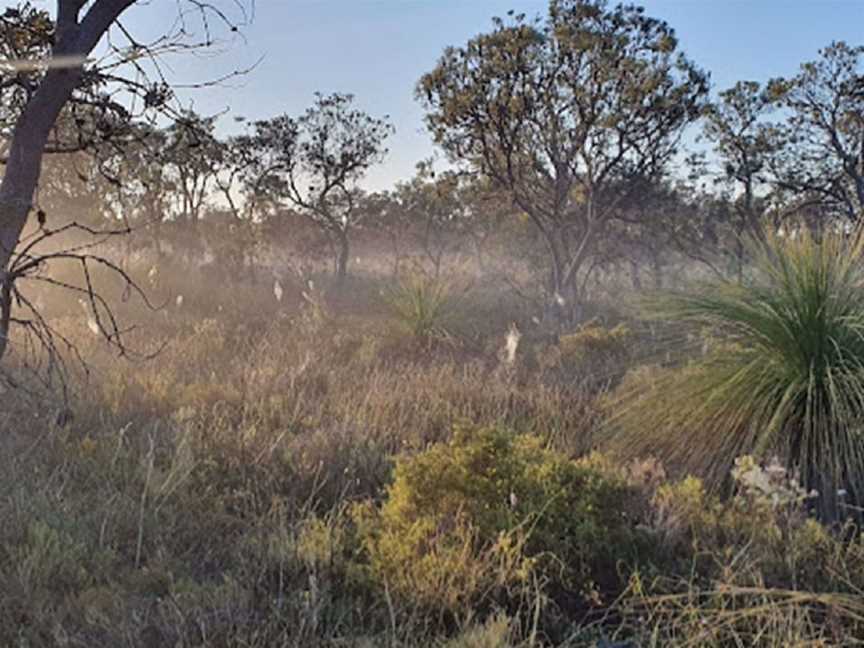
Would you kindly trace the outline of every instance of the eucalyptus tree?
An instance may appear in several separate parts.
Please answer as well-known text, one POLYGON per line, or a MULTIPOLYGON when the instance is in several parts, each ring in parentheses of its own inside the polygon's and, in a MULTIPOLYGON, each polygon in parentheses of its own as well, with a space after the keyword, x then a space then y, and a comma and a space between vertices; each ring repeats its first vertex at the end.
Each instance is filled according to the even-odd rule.
POLYGON ((523 14, 494 20, 492 31, 472 38, 465 46, 447 48, 435 68, 421 78, 416 92, 428 110, 427 124, 436 142, 454 159, 483 172, 506 190, 539 231, 547 250, 549 302, 569 306, 558 313, 566 318, 578 316, 580 274, 591 271, 589 260, 602 227, 639 185, 628 182, 631 178, 653 178, 662 173, 676 153, 683 128, 699 117, 707 90, 707 76, 681 54, 673 31, 665 22, 646 16, 641 8, 623 5, 611 7, 603 0, 551 0, 546 19, 527 20, 523 14))
MULTIPOLYGON (((109 260, 93 254, 92 248, 38 254, 39 245, 58 233, 44 227, 44 215, 33 205, 45 153, 103 149, 111 145, 123 148, 134 120, 160 110, 171 113, 172 90, 155 63, 163 53, 206 46, 216 39, 210 28, 218 22, 229 32, 236 30, 235 23, 214 3, 184 0, 177 5, 183 20, 175 23, 176 14, 166 19, 164 34, 151 43, 138 42, 129 30, 118 26, 118 19, 142 0, 57 0, 51 14, 25 2, 5 10, 0 21, 0 37, 6 58, 0 65, 0 90, 13 101, 3 103, 2 115, 4 176, 0 185, 0 358, 7 350, 11 325, 18 325, 56 358, 56 337, 45 320, 15 286, 20 279, 43 274, 50 261, 60 258, 78 262, 82 270, 81 284, 66 286, 81 293, 101 334, 122 352, 121 331, 107 302, 93 290, 88 265, 108 266, 132 285, 131 278, 109 260), (23 238, 31 212, 36 216, 35 231, 23 238), (200 29, 194 29, 192 14, 200 16, 200 29), (12 313, 16 307, 25 311, 20 316, 12 313)), ((69 227, 86 233, 89 228, 73 223, 69 227)), ((105 233, 90 230, 97 240, 105 233)))
POLYGON ((206 117, 189 110, 183 110, 170 126, 166 129, 167 143, 163 158, 173 177, 177 201, 177 216, 194 230, 197 230, 202 213, 211 194, 216 176, 220 170, 221 144, 215 136, 215 117, 206 117))
POLYGON ((784 145, 772 159, 772 172, 778 188, 784 190, 800 203, 817 202, 835 218, 858 222, 864 215, 864 66, 864 46, 851 46, 844 42, 835 42, 820 51, 820 59, 802 64, 798 75, 787 79, 776 79, 769 83, 769 91, 776 102, 788 112, 788 122, 780 128, 784 145))
POLYGON ((286 201, 321 229, 336 246, 335 272, 340 283, 347 275, 350 252, 350 233, 365 212, 358 209, 359 183, 371 166, 382 161, 387 152, 384 143, 394 130, 387 117, 375 118, 353 106, 354 95, 338 93, 327 95, 316 93, 314 104, 297 119, 286 114, 253 124, 252 148, 257 162, 248 175, 255 178, 257 190, 277 200, 286 201))
POLYGON ((765 236, 763 217, 767 206, 766 199, 771 189, 769 165, 771 158, 779 153, 782 146, 777 127, 766 119, 776 107, 770 93, 754 81, 742 81, 719 93, 719 100, 708 107, 705 112, 704 133, 714 145, 714 151, 722 168, 720 180, 735 192, 733 234, 734 253, 739 280, 743 271, 746 236, 764 244, 765 236))

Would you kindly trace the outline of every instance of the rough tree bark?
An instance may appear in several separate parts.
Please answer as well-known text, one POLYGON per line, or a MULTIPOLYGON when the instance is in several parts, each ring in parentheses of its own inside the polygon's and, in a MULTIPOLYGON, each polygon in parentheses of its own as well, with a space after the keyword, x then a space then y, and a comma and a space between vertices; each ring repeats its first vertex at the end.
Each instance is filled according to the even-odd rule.
POLYGON ((27 221, 40 175, 43 156, 49 135, 61 111, 82 79, 84 61, 118 17, 137 0, 96 0, 85 13, 81 15, 85 0, 57 0, 56 32, 47 72, 16 121, 5 170, 0 189, 0 301, 0 359, 7 349, 11 307, 11 280, 9 267, 27 221))

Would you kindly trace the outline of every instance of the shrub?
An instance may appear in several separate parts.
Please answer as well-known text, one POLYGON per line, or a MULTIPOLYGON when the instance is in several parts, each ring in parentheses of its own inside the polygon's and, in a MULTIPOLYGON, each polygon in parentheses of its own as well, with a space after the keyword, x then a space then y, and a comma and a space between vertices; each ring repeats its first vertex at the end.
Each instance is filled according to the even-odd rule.
POLYGON ((560 344, 563 359, 575 363, 605 363, 611 361, 623 361, 629 354, 628 344, 633 336, 628 326, 622 323, 610 328, 603 327, 597 320, 592 320, 575 332, 561 337, 560 344))
POLYGON ((552 596, 577 594, 595 599, 617 586, 616 559, 628 552, 629 531, 621 513, 628 489, 622 481, 613 480, 543 447, 538 438, 493 428, 477 429, 458 427, 451 442, 438 444, 415 456, 397 460, 394 480, 380 509, 365 505, 356 514, 373 575, 396 593, 419 604, 457 615, 468 606, 484 609, 494 602, 517 600, 531 586, 541 581, 552 596))
POLYGON ((828 233, 818 242, 805 232, 795 238, 768 236, 767 248, 757 250, 753 277, 742 283, 715 280, 689 292, 670 295, 652 304, 653 313, 709 331, 714 343, 682 369, 657 372, 653 385, 624 385, 613 404, 610 428, 620 432, 617 446, 627 454, 657 453, 666 463, 704 477, 710 489, 726 481, 735 457, 749 453, 764 458, 777 452, 788 469, 800 475, 804 487, 820 492, 819 508, 828 518, 839 515, 836 493, 844 489, 858 503, 864 498, 864 439, 860 434, 864 409, 864 297, 862 263, 864 237, 860 233, 850 239, 828 233))
POLYGON ((437 337, 446 336, 446 321, 452 315, 453 299, 450 289, 442 281, 419 276, 401 280, 393 287, 383 292, 384 301, 390 308, 398 324, 416 340, 422 342, 428 342, 437 337))
POLYGON ((537 359, 542 368, 565 380, 582 379, 599 386, 618 381, 624 373, 635 341, 635 336, 629 327, 622 323, 610 328, 603 326, 597 319, 588 322, 572 333, 561 336, 557 345, 551 346, 541 351, 537 359))
POLYGON ((858 531, 851 525, 832 532, 807 513, 806 506, 811 497, 776 461, 762 466, 749 456, 737 459, 733 471, 735 496, 725 501, 707 493, 701 481, 693 477, 661 485, 653 496, 651 520, 647 523, 653 530, 656 539, 679 564, 665 564, 664 571, 667 577, 686 575, 702 585, 727 581, 739 586, 853 593, 864 589, 864 545, 858 531))
POLYGON ((653 500, 654 514, 649 524, 671 560, 653 578, 645 568, 635 574, 618 610, 623 617, 622 635, 637 639, 637 645, 666 646, 757 646, 776 647, 798 645, 840 646, 864 630, 864 608, 860 599, 864 586, 864 543, 857 530, 850 526, 833 532, 807 514, 804 505, 809 496, 779 464, 758 465, 751 456, 737 459, 733 473, 736 495, 725 502, 707 493, 699 479, 691 477, 659 487, 653 500))

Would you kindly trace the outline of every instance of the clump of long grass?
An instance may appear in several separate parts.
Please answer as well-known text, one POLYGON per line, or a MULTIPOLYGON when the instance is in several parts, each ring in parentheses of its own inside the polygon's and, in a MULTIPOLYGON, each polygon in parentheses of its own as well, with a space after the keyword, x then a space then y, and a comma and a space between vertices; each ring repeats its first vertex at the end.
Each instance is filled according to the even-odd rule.
POLYGON ((384 301, 390 309, 397 322, 417 341, 427 342, 434 338, 446 336, 446 325, 452 314, 455 298, 449 286, 441 280, 417 275, 400 280, 396 285, 382 292, 384 301))
POLYGON ((615 445, 627 453, 659 455, 670 464, 701 475, 715 485, 724 482, 735 458, 746 453, 764 457, 777 452, 791 470, 797 472, 806 488, 817 490, 819 509, 829 517, 840 515, 838 493, 860 503, 864 497, 864 267, 864 235, 828 233, 818 240, 804 229, 794 236, 766 235, 766 245, 755 247, 752 275, 743 282, 718 280, 653 300, 650 308, 656 316, 695 326, 711 341, 701 357, 690 359, 686 366, 655 372, 651 381, 628 381, 612 401, 611 429, 619 432, 615 445))
POLYGON ((765 587, 744 587, 725 585, 703 589, 692 583, 684 585, 679 592, 654 595, 644 593, 643 584, 634 579, 625 609, 632 619, 625 628, 641 638, 638 644, 624 643, 612 645, 637 645, 649 647, 708 647, 745 646, 765 648, 784 648, 790 646, 817 646, 821 647, 860 646, 863 642, 849 631, 861 628, 864 612, 859 596, 834 593, 821 593, 765 587))

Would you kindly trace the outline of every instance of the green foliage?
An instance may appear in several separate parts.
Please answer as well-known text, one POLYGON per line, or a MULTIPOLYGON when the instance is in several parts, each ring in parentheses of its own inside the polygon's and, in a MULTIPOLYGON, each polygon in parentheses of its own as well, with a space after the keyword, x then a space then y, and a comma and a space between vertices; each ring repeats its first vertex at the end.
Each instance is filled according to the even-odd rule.
POLYGON ((536 436, 514 435, 496 428, 458 428, 450 443, 436 444, 420 454, 400 459, 381 510, 364 507, 357 514, 374 576, 404 598, 459 616, 470 606, 482 607, 524 595, 533 583, 542 582, 553 590, 575 593, 596 599, 599 591, 614 587, 608 576, 615 573, 615 560, 627 553, 629 532, 620 512, 628 490, 622 482, 605 477, 546 448, 536 436))
POLYGON ((711 282, 694 291, 669 296, 653 304, 657 313, 709 331, 714 342, 686 368, 658 372, 653 383, 626 383, 612 402, 611 428, 620 432, 616 443, 626 454, 656 454, 673 465, 706 477, 713 488, 725 480, 736 456, 752 453, 763 458, 777 452, 806 488, 818 490, 820 510, 829 517, 839 515, 837 493, 844 489, 854 501, 864 497, 864 441, 860 434, 864 404, 864 296, 861 257, 864 241, 860 234, 849 238, 827 233, 820 242, 802 230, 794 237, 767 236, 767 248, 754 251, 758 262, 752 279, 742 285, 728 281, 711 282))

